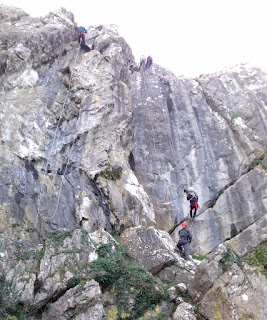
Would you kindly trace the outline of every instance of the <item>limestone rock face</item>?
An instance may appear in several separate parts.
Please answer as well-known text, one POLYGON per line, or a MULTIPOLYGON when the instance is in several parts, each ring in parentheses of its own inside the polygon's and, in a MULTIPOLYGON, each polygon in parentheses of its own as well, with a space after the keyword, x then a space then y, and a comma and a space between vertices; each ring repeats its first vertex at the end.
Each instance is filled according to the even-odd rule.
POLYGON ((261 275, 246 264, 239 264, 232 262, 229 247, 221 244, 217 249, 206 258, 198 267, 196 271, 194 280, 188 286, 189 292, 194 301, 200 303, 200 312, 206 318, 211 319, 215 318, 230 319, 264 319, 266 316, 266 300, 267 294, 266 285, 267 281, 265 277, 261 275), (229 262, 231 263, 227 266, 229 262))
POLYGON ((225 245, 221 244, 210 254, 207 257, 203 262, 199 264, 193 281, 189 285, 188 289, 190 294, 195 301, 200 301, 206 293, 213 285, 216 280, 223 272, 222 266, 220 262, 227 253, 227 248, 225 245))
POLYGON ((208 319, 216 316, 220 316, 224 319, 232 319, 236 318, 241 319, 260 319, 262 320, 266 318, 266 299, 267 295, 266 286, 267 282, 264 276, 259 276, 247 267, 245 270, 241 270, 235 263, 230 269, 217 279, 213 286, 204 297, 201 302, 201 313, 208 319), (252 280, 256 276, 256 282, 252 280), (262 281, 263 282, 259 285, 258 281, 262 281))
POLYGON ((10 301, 12 297, 13 304, 19 299, 21 305, 36 312, 38 310, 42 315, 42 319, 105 319, 105 312, 101 301, 102 293, 98 283, 93 280, 80 284, 80 279, 88 279, 92 278, 92 274, 88 265, 99 257, 96 249, 98 244, 109 243, 114 246, 116 245, 114 240, 105 230, 100 230, 90 234, 83 230, 77 229, 73 231, 62 229, 50 234, 45 244, 36 248, 29 241, 23 244, 18 241, 7 239, 1 242, 0 255, 1 292, 0 290, 1 302, 5 303, 4 308, 10 301), (9 287, 5 297, 3 295, 4 290, 3 287, 9 287))
POLYGON ((139 265, 144 267, 153 274, 161 270, 165 265, 169 264, 173 264, 177 259, 173 253, 174 247, 171 239, 165 232, 158 231, 151 227, 147 229, 143 227, 139 227, 135 228, 130 228, 125 231, 122 235, 121 240, 122 245, 128 248, 129 254, 139 265))
MULTIPOLYGON (((62 8, 42 18, 32 18, 20 9, 0 5, 0 246, 0 318, 2 303, 7 313, 13 301, 47 319, 97 319, 116 318, 119 312, 118 299, 112 286, 103 294, 100 289, 101 277, 95 282, 89 265, 99 257, 98 249, 102 243, 117 249, 113 235, 121 236, 121 245, 129 252, 130 270, 137 276, 143 266, 142 281, 152 283, 160 303, 155 310, 142 310, 143 319, 165 316, 174 320, 196 319, 196 310, 187 302, 192 300, 200 306, 199 312, 207 319, 248 319, 263 320, 267 311, 266 279, 255 270, 240 262, 240 258, 253 250, 267 236, 267 74, 259 69, 243 65, 213 75, 202 75, 195 79, 177 78, 170 72, 154 64, 148 70, 138 70, 130 48, 113 25, 84 26, 89 30, 86 35, 87 53, 78 46, 74 15, 62 8), (190 248, 192 259, 185 261, 175 249, 181 222, 189 218, 188 202, 184 190, 191 186, 198 193, 200 209, 193 222, 187 222, 194 239, 190 248), (172 285, 169 298, 165 301, 159 300, 165 296, 160 284, 172 285), (200 264, 194 255, 207 256, 200 264), (170 236, 168 232, 174 225, 178 225, 170 236), (152 281, 152 273, 158 284, 152 281)), ((141 300, 139 293, 131 287, 127 302, 130 307, 141 300)), ((110 261, 105 258, 101 263, 108 269, 110 261)), ((102 271, 104 280, 110 270, 102 271)))
POLYGON ((130 257, 134 262, 134 263, 143 267, 153 274, 158 274, 160 279, 165 280, 171 283, 176 283, 181 282, 181 278, 188 279, 192 279, 196 266, 196 262, 186 261, 175 251, 174 252, 175 246, 170 236, 166 232, 157 230, 152 227, 147 228, 143 227, 136 227, 134 228, 129 228, 122 233, 121 238, 121 244, 128 249, 127 250, 130 257))
POLYGON ((197 268, 194 279, 190 283, 188 287, 189 292, 194 301, 200 303, 200 312, 206 318, 211 319, 215 318, 230 319, 259 319, 263 320, 266 316, 266 300, 267 294, 266 285, 267 281, 265 277, 254 270, 245 263, 240 263, 236 260, 234 255, 229 246, 219 245, 217 249, 209 255, 197 268))
POLYGON ((206 254, 223 242, 228 240, 237 253, 243 256, 249 252, 263 241, 266 237, 266 220, 267 174, 259 165, 257 167, 241 177, 231 186, 222 193, 213 207, 207 210, 199 216, 191 227, 191 230, 194 236, 194 240, 192 243, 192 252, 196 251, 202 254, 206 254))
POLYGON ((155 225, 154 211, 148 196, 132 171, 128 162, 129 155, 133 145, 131 94, 129 86, 129 66, 134 62, 131 50, 123 38, 119 36, 114 26, 100 26, 88 28, 87 40, 95 49, 85 54, 78 46, 73 15, 63 8, 41 19, 32 18, 22 11, 1 5, 0 10, 1 17, 0 52, 2 58, 0 79, 1 87, 1 136, 0 147, 2 160, 0 166, 1 178, 1 223, 0 232, 6 236, 15 236, 21 239, 35 239, 39 241, 44 238, 47 232, 60 228, 73 228, 81 226, 90 232, 103 228, 112 233, 118 233, 128 226, 155 225))
POLYGON ((173 320, 197 320, 197 318, 194 312, 194 311, 193 307, 189 304, 185 302, 182 302, 177 308, 173 316, 173 320))
POLYGON ((101 296, 101 291, 99 286, 97 282, 93 280, 86 282, 84 286, 77 286, 69 290, 59 299, 49 307, 47 313, 46 311, 42 318, 43 320, 56 319, 74 319, 78 320, 87 319, 93 319, 102 320, 106 319, 105 312, 100 298, 101 296))
MULTIPOLYGON (((144 72, 134 73, 132 80, 132 92, 133 114, 135 126, 135 147, 132 153, 132 166, 139 181, 149 195, 154 207, 157 226, 161 229, 168 230, 175 224, 189 218, 188 202, 184 190, 191 186, 198 193, 200 209, 193 225, 189 225, 196 241, 192 243, 192 251, 205 254, 222 242, 239 235, 240 241, 244 232, 246 240, 252 239, 245 230, 253 226, 254 234, 261 233, 260 221, 267 213, 266 192, 266 167, 263 165, 267 143, 266 108, 266 86, 267 74, 258 69, 240 66, 224 73, 204 76, 194 79, 176 78, 167 71, 155 65, 144 72)), ((246 254, 248 247, 244 250, 237 240, 235 245, 239 253, 246 254)), ((179 227, 171 236, 177 241, 179 227)), ((261 236, 254 242, 254 248, 262 240, 261 236)), ((265 231, 262 238, 266 238, 265 231)))

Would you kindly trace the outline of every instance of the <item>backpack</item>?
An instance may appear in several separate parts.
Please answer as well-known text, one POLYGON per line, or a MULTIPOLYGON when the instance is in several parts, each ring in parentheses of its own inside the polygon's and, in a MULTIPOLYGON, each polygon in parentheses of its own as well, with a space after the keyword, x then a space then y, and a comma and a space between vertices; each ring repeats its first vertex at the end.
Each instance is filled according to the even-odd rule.
POLYGON ((87 33, 86 29, 83 27, 79 27, 77 31, 78 33, 82 33, 81 32, 87 33))

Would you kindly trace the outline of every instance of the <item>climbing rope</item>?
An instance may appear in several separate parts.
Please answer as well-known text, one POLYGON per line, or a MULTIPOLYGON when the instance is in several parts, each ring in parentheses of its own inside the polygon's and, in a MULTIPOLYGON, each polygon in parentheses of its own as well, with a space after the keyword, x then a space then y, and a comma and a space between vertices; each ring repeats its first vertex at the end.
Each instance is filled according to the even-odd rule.
MULTIPOLYGON (((40 216, 43 220, 47 222, 48 221, 52 219, 56 215, 59 205, 60 198, 63 184, 63 179, 64 181, 65 174, 67 171, 70 160, 70 155, 71 155, 74 144, 75 139, 74 138, 72 142, 67 156, 67 160, 66 164, 61 180, 58 194, 57 201, 54 213, 49 217, 42 217, 40 214, 40 216)), ((77 132, 79 122, 81 111, 81 107, 80 107, 78 116, 76 124, 75 132, 77 132)))
MULTIPOLYGON (((149 107, 147 108, 148 112, 148 116, 150 124, 152 129, 153 135, 153 145, 154 153, 157 159, 158 162, 159 160, 156 150, 156 142, 155 144, 156 136, 155 130, 154 128, 151 114, 150 113, 150 109, 149 107)), ((146 101, 147 104, 148 100, 147 99, 150 98, 146 84, 146 79, 145 74, 143 74, 144 76, 144 86, 147 98, 146 101)))
MULTIPOLYGON (((47 173, 49 162, 51 158, 52 152, 54 151, 54 147, 59 126, 61 120, 63 116, 63 114, 65 110, 65 106, 70 94, 70 91, 72 79, 72 74, 69 81, 69 83, 68 90, 63 103, 60 116, 57 122, 55 133, 52 142, 51 147, 49 151, 48 156, 46 160, 45 173, 44 172, 45 176, 47 173)), ((47 221, 52 219, 55 215, 57 211, 59 202, 59 199, 62 187, 62 180, 61 182, 56 209, 54 213, 51 217, 47 218, 43 217, 40 213, 40 210, 42 201, 43 189, 43 183, 41 186, 40 196, 38 200, 37 209, 37 213, 36 217, 35 228, 37 227, 38 219, 39 216, 43 221, 47 221)), ((79 52, 81 47, 81 43, 80 43, 74 60, 74 64, 76 63, 78 55, 79 52)), ((63 178, 66 171, 69 162, 69 158, 70 152, 69 152, 67 162, 67 164, 64 171, 63 178)), ((81 111, 81 106, 80 109, 77 121, 76 130, 78 126, 78 123, 81 111)), ((72 144, 72 145, 69 151, 72 149, 74 142, 74 140, 72 144)))

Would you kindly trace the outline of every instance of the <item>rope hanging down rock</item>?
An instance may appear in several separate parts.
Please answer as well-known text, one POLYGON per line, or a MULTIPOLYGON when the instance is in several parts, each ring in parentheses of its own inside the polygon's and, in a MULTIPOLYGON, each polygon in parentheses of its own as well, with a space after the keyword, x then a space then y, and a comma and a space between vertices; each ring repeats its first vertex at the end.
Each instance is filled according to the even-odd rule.
MULTIPOLYGON (((57 202, 55 210, 53 214, 49 217, 44 217, 40 214, 40 210, 42 201, 43 189, 43 184, 41 185, 41 189, 40 196, 38 200, 36 220, 35 225, 35 229, 37 226, 38 221, 38 217, 39 217, 44 221, 46 222, 52 219, 56 214, 58 209, 59 203, 63 182, 64 177, 68 166, 71 152, 74 144, 74 139, 68 153, 66 166, 63 174, 62 177, 58 194, 57 202)), ((48 166, 53 151, 60 122, 62 118, 66 103, 69 97, 72 79, 72 75, 71 75, 68 88, 68 91, 65 97, 63 105, 60 116, 57 122, 56 128, 54 136, 48 156, 46 160, 45 173, 44 172, 45 176, 47 174, 48 166)), ((77 132, 78 124, 80 117, 81 111, 81 107, 80 107, 76 125, 75 132, 77 132)), ((78 49, 74 60, 74 64, 76 63, 79 51, 81 47, 81 43, 78 49)))
MULTIPOLYGON (((153 140, 154 153, 157 161, 160 163, 159 156, 158 158, 158 154, 156 151, 156 133, 154 129, 152 115, 150 112, 150 108, 148 106, 147 110, 149 121, 153 132, 153 136, 154 142, 153 140)), ((174 145, 172 140, 171 133, 168 128, 168 130, 167 135, 169 139, 169 148, 170 148, 174 164, 176 163, 176 159, 174 149, 174 145)), ((144 80, 144 87, 145 89, 146 95, 149 99, 150 96, 153 97, 153 94, 150 92, 149 91, 146 84, 146 78, 145 74, 143 74, 144 80)), ((172 197, 174 199, 171 199, 170 204, 172 208, 172 211, 174 212, 177 210, 176 209, 173 202, 176 200, 172 197)), ((165 110, 162 110, 162 111, 166 129, 168 127, 166 122, 168 122, 166 118, 165 110)), ((161 173, 161 166, 160 168, 160 175, 161 173)), ((175 171, 175 175, 177 174, 175 171)), ((153 75, 152 73, 149 74, 153 75)), ((172 196, 172 194, 169 195, 172 196)))

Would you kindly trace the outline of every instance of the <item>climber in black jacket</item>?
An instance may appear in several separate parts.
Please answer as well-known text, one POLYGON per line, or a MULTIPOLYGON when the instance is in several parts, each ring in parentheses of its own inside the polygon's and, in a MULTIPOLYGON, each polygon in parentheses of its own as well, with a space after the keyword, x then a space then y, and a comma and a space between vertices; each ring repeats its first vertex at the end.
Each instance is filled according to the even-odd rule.
POLYGON ((198 204, 198 197, 195 191, 190 187, 189 190, 184 189, 184 191, 187 195, 187 200, 191 201, 190 202, 190 221, 192 221, 194 217, 195 218, 197 211, 200 207, 198 204), (193 213, 194 210, 194 215, 193 213))
POLYGON ((182 247, 184 248, 184 252, 185 258, 187 261, 189 258, 189 245, 190 245, 192 240, 192 236, 189 230, 187 230, 187 223, 185 222, 182 223, 182 228, 179 232, 179 241, 177 245, 177 247, 181 253, 182 251, 182 247))
POLYGON ((146 63, 145 68, 146 69, 150 67, 152 65, 153 61, 151 56, 148 56, 147 59, 146 63))

